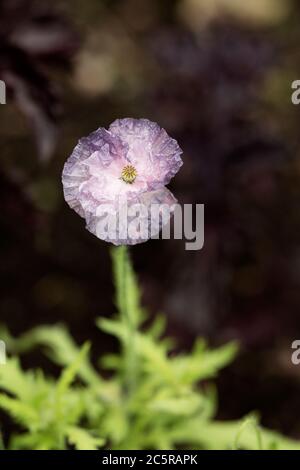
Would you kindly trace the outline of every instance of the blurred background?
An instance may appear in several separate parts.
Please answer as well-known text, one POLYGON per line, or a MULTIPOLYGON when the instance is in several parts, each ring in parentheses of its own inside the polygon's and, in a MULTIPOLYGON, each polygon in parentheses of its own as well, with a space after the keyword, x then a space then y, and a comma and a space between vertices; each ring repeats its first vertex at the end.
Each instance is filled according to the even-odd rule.
POLYGON ((57 0, 53 2, 24 0, 0 0, 0 78, 7 84, 7 105, 0 105, 0 228, 1 274, 0 319, 16 335, 39 324, 64 322, 78 341, 91 338, 95 355, 114 347, 113 341, 95 329, 94 320, 99 315, 110 316, 114 311, 109 246, 84 230, 84 221, 68 208, 63 199, 61 181, 62 166, 80 137, 121 117, 146 117, 157 122, 177 139, 184 152, 184 165, 170 186, 180 203, 205 203, 205 246, 200 252, 185 251, 183 241, 154 241, 130 249, 143 288, 144 302, 152 314, 162 310, 168 318, 168 332, 176 337, 180 348, 189 349, 196 336, 205 336, 213 346, 236 338, 242 346, 239 358, 221 374, 217 381, 220 407, 219 419, 239 418, 252 410, 259 410, 264 425, 300 439, 300 368, 291 364, 291 342, 300 338, 300 108, 291 104, 291 82, 300 78, 300 3, 292 0, 99 0, 57 0))

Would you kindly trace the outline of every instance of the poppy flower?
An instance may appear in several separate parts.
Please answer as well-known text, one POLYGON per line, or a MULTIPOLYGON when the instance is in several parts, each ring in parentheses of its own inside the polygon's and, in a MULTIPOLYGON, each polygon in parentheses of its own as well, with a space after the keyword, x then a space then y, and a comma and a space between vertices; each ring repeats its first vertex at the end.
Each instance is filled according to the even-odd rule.
POLYGON ((146 119, 125 118, 114 121, 108 129, 100 128, 80 140, 64 166, 62 178, 65 200, 81 217, 85 218, 87 229, 99 238, 117 244, 134 244, 142 242, 156 235, 164 224, 168 221, 177 201, 170 191, 165 187, 178 171, 182 164, 181 156, 182 152, 176 140, 172 138, 157 124, 146 119), (157 218, 151 216, 151 210, 154 206, 161 209, 161 215, 157 218), (107 230, 107 217, 111 226, 107 230))

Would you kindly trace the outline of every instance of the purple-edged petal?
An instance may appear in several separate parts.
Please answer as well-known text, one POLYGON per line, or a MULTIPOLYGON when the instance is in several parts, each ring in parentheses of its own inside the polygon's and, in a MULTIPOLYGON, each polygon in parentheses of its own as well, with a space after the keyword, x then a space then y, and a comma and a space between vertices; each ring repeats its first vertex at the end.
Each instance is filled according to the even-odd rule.
POLYGON ((118 137, 113 135, 103 128, 99 128, 88 136, 80 139, 77 145, 69 158, 65 164, 62 175, 62 180, 64 191, 64 197, 69 206, 77 212, 80 216, 85 217, 85 212, 88 206, 86 202, 92 202, 99 203, 99 196, 102 190, 103 198, 105 200, 105 194, 104 187, 107 180, 106 170, 116 162, 120 162, 119 165, 122 166, 121 161, 126 161, 127 145, 121 141, 118 137))

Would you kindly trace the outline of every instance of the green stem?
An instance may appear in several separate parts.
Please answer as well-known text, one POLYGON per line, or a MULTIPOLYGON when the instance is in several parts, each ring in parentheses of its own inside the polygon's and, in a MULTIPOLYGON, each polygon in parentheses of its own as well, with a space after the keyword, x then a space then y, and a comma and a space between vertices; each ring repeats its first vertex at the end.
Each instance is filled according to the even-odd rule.
POLYGON ((127 247, 123 246, 118 249, 121 251, 121 282, 120 310, 121 318, 126 334, 124 342, 125 374, 125 388, 128 398, 132 398, 136 387, 136 383, 137 379, 136 374, 137 367, 136 347, 135 345, 136 341, 136 326, 134 320, 130 311, 128 295, 130 287, 128 283, 130 275, 129 268, 130 270, 130 261, 127 247))

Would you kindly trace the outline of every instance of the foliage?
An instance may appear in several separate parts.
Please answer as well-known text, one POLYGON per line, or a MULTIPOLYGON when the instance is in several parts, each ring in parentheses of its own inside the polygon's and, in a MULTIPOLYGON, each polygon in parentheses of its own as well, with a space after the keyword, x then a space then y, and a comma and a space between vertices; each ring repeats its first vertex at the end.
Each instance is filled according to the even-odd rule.
POLYGON ((198 340, 190 353, 174 353, 174 342, 163 336, 165 328, 165 318, 159 315, 149 327, 144 327, 147 317, 140 304, 140 293, 126 248, 121 247, 114 250, 112 255, 116 288, 116 303, 118 312, 113 319, 97 319, 98 328, 117 337, 121 347, 119 353, 106 355, 100 359, 102 368, 110 372, 100 375, 89 358, 90 344, 86 343, 81 347, 77 346, 63 325, 37 327, 15 340, 4 327, 0 334, 11 354, 6 364, 0 368, 0 407, 14 422, 14 432, 7 444, 8 449, 64 449, 74 447, 79 450, 104 448, 115 449, 174 449, 178 448, 197 449, 300 449, 300 444, 260 427, 254 415, 237 422, 219 422, 214 419, 216 411, 215 388, 207 382, 216 376, 219 370, 232 361, 237 351, 237 345, 232 343, 213 350, 207 348, 204 340, 198 340), (48 357, 63 369, 58 379, 48 377, 40 370, 22 370, 18 356, 37 346, 43 347, 48 357))

